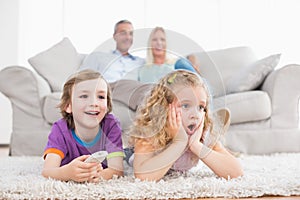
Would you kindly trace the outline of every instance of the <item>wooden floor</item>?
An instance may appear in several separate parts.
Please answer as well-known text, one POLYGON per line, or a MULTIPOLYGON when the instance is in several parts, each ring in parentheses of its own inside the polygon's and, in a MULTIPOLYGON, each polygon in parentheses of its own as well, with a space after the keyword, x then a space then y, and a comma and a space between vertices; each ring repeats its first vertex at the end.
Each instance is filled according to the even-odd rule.
MULTIPOLYGON (((298 199, 296 200, 300 199, 300 196, 296 196, 284 197, 277 197, 277 196, 275 197, 271 196, 273 197, 268 197, 252 198, 241 198, 241 200, 294 200, 298 199)), ((197 199, 200 200, 235 200, 231 198, 203 198, 201 199, 197 199)))
MULTIPOLYGON (((298 199, 300 200, 300 196, 291 196, 287 197, 269 196, 268 197, 252 198, 240 198, 243 200, 294 200, 298 199)), ((0 158, 3 157, 8 156, 9 150, 10 149, 6 146, 0 146, 0 158)), ((205 198, 201 199, 198 200, 232 200, 234 199, 226 198, 205 198)))
MULTIPOLYGON (((242 200, 294 200, 298 199, 296 200, 300 199, 300 196, 296 196, 284 197, 277 197, 277 196, 275 197, 271 196, 273 197, 268 197, 252 198, 239 198, 242 200)), ((202 198, 200 199, 196 199, 199 200, 235 200, 231 198, 202 198)))
POLYGON ((9 147, 5 145, 1 145, 0 148, 0 158, 3 157, 8 156, 9 151, 9 147))

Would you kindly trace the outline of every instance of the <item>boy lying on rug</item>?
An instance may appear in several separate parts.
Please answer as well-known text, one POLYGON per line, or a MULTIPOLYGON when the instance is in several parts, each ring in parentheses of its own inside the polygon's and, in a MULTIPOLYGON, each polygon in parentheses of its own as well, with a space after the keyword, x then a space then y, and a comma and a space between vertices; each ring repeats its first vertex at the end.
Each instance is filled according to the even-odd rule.
POLYGON ((60 105, 59 105, 63 118, 53 124, 44 153, 44 166, 42 172, 43 176, 65 181, 72 180, 78 182, 98 182, 101 178, 106 179, 111 179, 114 175, 123 176, 123 159, 124 155, 122 145, 120 124, 116 118, 110 113, 112 109, 111 91, 106 81, 100 73, 90 70, 83 70, 71 76, 64 85, 63 92, 60 105), (83 162, 93 153, 100 151, 108 151, 107 159, 103 163, 91 162, 83 162))
POLYGON ((170 170, 186 171, 195 166, 200 160, 208 166, 216 175, 226 178, 234 178, 243 175, 241 166, 237 159, 226 150, 219 141, 219 136, 225 133, 230 123, 230 115, 228 109, 221 109, 216 115, 222 118, 213 122, 210 116, 210 94, 207 86, 201 77, 194 73, 183 70, 179 70, 170 73, 160 80, 158 84, 153 87, 149 96, 146 97, 144 104, 139 107, 134 123, 130 132, 131 137, 131 143, 134 148, 134 154, 133 165, 135 177, 144 180, 160 180, 170 170))

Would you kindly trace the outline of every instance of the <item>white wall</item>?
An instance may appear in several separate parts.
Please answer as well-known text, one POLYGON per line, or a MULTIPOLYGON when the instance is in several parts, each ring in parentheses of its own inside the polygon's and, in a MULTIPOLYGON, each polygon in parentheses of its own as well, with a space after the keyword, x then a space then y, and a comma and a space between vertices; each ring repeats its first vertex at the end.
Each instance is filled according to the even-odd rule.
MULTIPOLYGON (((19 12, 18 5, 18 1, 4 0, 0 0, 0 49, 0 70, 9 65, 17 64, 18 58, 18 10, 19 12)), ((9 142, 10 138, 11 127, 12 121, 12 112, 9 100, 0 92, 0 144, 4 144, 9 142)))
POLYGON ((259 58, 274 53, 282 53, 281 61, 279 66, 289 63, 300 63, 300 58, 297 54, 300 47, 300 28, 298 20, 300 16, 300 1, 296 0, 181 0, 132 0, 128 1, 120 0, 101 1, 97 0, 27 0, 20 1, 19 24, 19 55, 18 63, 28 65, 27 59, 57 42, 64 36, 69 37, 77 50, 83 53, 88 53, 92 51, 101 43, 112 37, 114 23, 121 19, 128 19, 133 22, 135 29, 150 28, 158 26, 180 33, 193 40, 206 50, 245 45, 251 46, 259 58))
POLYGON ((278 65, 280 67, 286 64, 293 63, 300 63, 299 48, 300 50, 300 28, 299 24, 300 14, 300 1, 294 0, 245 0, 241 1, 237 0, 222 0, 221 3, 221 42, 220 46, 223 47, 234 46, 243 44, 251 46, 260 57, 261 57, 274 53, 280 53, 282 54, 280 62, 278 65))
MULTIPOLYGON (((0 70, 7 66, 14 65, 19 65, 27 67, 30 67, 27 61, 28 58, 32 56, 54 44, 63 37, 63 1, 59 0, 49 0, 45 1, 31 0, 22 1, 16 0, 0 0, 0 56, 0 70)), ((0 92, 0 144, 8 144, 10 140, 10 134, 12 130, 12 109, 9 100, 0 92)))
MULTIPOLYGON (((115 22, 121 19, 127 19, 133 22, 135 29, 151 28, 158 26, 180 33, 196 42, 205 50, 210 50, 245 45, 251 46, 259 57, 264 57, 274 53, 282 53, 279 67, 291 63, 300 63, 300 28, 299 24, 300 14, 300 1, 296 0, 178 0, 132 0, 128 1, 120 0, 101 1, 97 0, 15 0, 0 0, 0 70, 6 66, 18 64, 26 67, 30 67, 27 61, 28 58, 48 48, 61 40, 64 36, 69 37, 78 51, 82 53, 88 53, 94 50, 98 45, 111 38, 115 22)), ((0 143, 7 143, 9 136, 2 134, 11 132, 11 111, 9 102, 4 96, 0 94, 0 143)))
POLYGON ((93 0, 65 0, 65 26, 64 35, 70 37, 78 50, 87 53, 91 51, 104 41, 108 39, 112 36, 113 28, 113 24, 120 19, 126 18, 132 21, 136 29, 149 28, 160 26, 180 33, 190 38, 200 45, 205 50, 209 50, 244 45, 251 46, 255 51, 258 57, 263 57, 275 53, 282 53, 281 59, 278 66, 282 66, 289 63, 300 63, 300 56, 298 56, 300 45, 300 26, 298 25, 300 17, 300 1, 296 0, 185 0, 167 0, 163 1, 159 0, 131 0, 129 5, 128 1, 118 0, 111 0, 104 5, 101 1, 93 0), (104 11, 108 10, 112 12, 110 16, 104 11), (80 13, 85 13, 84 16, 80 13))
POLYGON ((18 24, 19 30, 18 39, 19 41, 18 64, 24 66, 29 66, 27 59, 38 53, 50 47, 62 39, 63 35, 63 20, 64 15, 63 10, 63 0, 42 0, 44 1, 36 0, 19 0, 19 19, 18 24))

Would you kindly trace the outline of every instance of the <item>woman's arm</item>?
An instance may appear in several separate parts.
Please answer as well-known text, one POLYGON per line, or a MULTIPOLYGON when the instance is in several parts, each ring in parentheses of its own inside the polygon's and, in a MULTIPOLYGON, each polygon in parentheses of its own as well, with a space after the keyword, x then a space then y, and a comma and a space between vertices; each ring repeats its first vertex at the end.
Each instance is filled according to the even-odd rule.
POLYGON ((187 56, 187 58, 191 63, 196 72, 200 74, 200 66, 199 61, 195 54, 191 54, 187 56))
POLYGON ((101 166, 97 163, 86 163, 82 162, 89 156, 87 155, 81 156, 73 160, 69 163, 65 165, 61 166, 60 166, 62 158, 58 154, 52 153, 48 153, 50 154, 47 154, 44 162, 44 166, 42 171, 42 175, 47 178, 53 178, 58 180, 67 181, 72 180, 78 182, 82 182, 86 181, 93 182, 98 182, 99 180, 99 171, 101 171, 101 166))

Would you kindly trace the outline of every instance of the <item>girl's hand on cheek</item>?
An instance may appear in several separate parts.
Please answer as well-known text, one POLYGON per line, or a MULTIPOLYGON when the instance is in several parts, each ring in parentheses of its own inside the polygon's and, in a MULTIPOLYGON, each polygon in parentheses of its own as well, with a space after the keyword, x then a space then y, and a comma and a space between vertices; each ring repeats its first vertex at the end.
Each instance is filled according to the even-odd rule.
POLYGON ((199 126, 193 135, 190 136, 189 141, 189 147, 192 152, 197 153, 198 149, 199 149, 200 141, 201 138, 203 133, 204 123, 204 115, 201 120, 202 120, 199 126))
POLYGON ((178 107, 176 110, 176 103, 171 103, 173 104, 169 104, 169 108, 167 126, 167 131, 171 137, 175 140, 187 140, 187 134, 186 134, 182 125, 182 122, 181 111, 178 107))
POLYGON ((175 137, 179 129, 180 125, 177 120, 178 116, 180 119, 179 113, 176 113, 176 110, 173 104, 169 104, 169 107, 167 120, 167 124, 166 128, 169 135, 173 138, 175 137))

